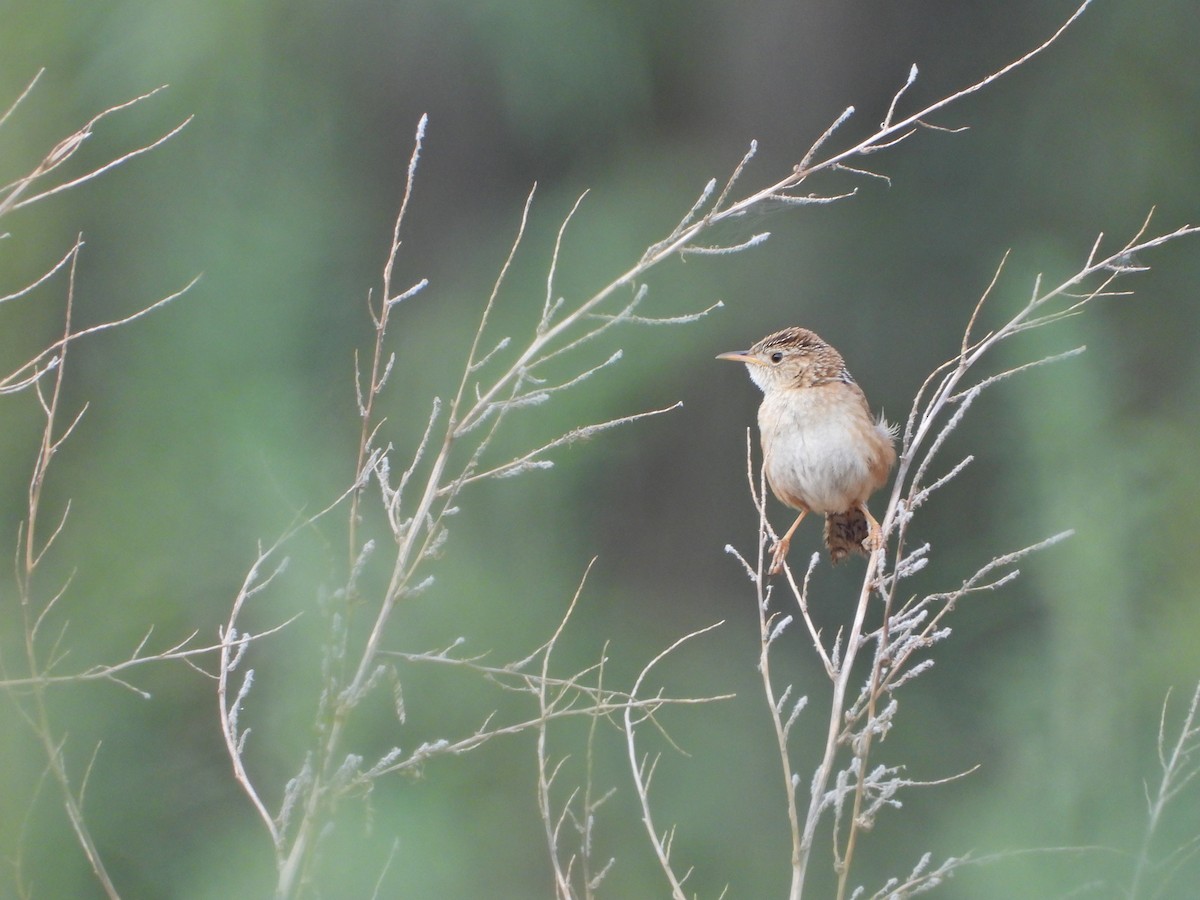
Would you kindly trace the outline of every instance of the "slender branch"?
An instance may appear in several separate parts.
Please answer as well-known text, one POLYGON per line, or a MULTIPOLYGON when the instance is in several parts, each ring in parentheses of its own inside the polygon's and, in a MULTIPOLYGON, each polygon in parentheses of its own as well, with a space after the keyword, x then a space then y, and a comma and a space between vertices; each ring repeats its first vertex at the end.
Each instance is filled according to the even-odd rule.
MULTIPOLYGON (((671 887, 673 900, 688 900, 682 886, 688 875, 677 876, 670 861, 671 832, 661 836, 654 825, 649 800, 649 789, 653 773, 653 763, 648 768, 646 758, 639 759, 636 744, 636 724, 632 714, 635 707, 632 703, 624 710, 624 718, 627 754, 641 809, 641 818, 659 864, 671 887)), ((721 621, 692 632, 678 639, 652 659, 641 671, 630 692, 631 699, 637 697, 642 685, 654 667, 683 644, 722 625, 721 621)))
POLYGON ((589 562, 569 605, 554 633, 544 646, 542 656, 541 677, 537 692, 540 722, 537 727, 538 793, 539 810, 546 832, 549 852, 554 872, 556 895, 562 900, 570 900, 573 896, 569 872, 562 867, 559 857, 558 842, 558 829, 551 810, 551 785, 554 777, 549 771, 547 755, 548 722, 555 708, 549 697, 549 665, 552 652, 576 606, 596 559, 594 556, 589 562))
MULTIPOLYGON (((359 404, 361 427, 355 469, 356 478, 361 478, 372 452, 372 441, 378 426, 374 420, 374 404, 383 387, 390 369, 383 346, 391 310, 396 305, 392 300, 392 274, 402 243, 400 235, 414 188, 416 171, 428 121, 428 115, 423 115, 419 121, 407 171, 405 186, 397 216, 394 223, 388 256, 384 266, 380 303, 377 310, 369 306, 375 326, 375 338, 367 389, 363 391, 359 384, 359 404)), ((353 493, 349 510, 348 549, 351 565, 358 554, 357 529, 360 516, 360 490, 353 493)))
MULTIPOLYGON (((771 674, 770 653, 772 644, 788 620, 779 621, 779 614, 768 614, 770 590, 766 588, 766 552, 772 538, 765 510, 765 467, 760 468, 758 489, 754 492, 751 444, 747 441, 747 469, 759 514, 759 551, 754 576, 757 592, 756 601, 760 632, 760 651, 758 667, 769 709, 782 769, 791 844, 791 878, 788 900, 800 900, 803 889, 806 861, 803 847, 804 835, 800 822, 796 797, 799 778, 793 767, 788 747, 790 727, 807 702, 807 696, 797 699, 785 722, 783 706, 790 699, 791 685, 780 698, 776 694, 771 674)), ((815 646, 829 673, 833 674, 833 668, 810 618, 801 592, 797 591, 796 595, 815 646)))
POLYGON ((157 148, 181 132, 192 120, 193 116, 188 116, 181 123, 150 143, 128 152, 83 175, 60 184, 18 202, 19 197, 27 187, 68 160, 91 135, 93 129, 101 120, 114 113, 124 110, 149 98, 165 89, 164 85, 153 90, 103 111, 94 117, 80 129, 59 143, 28 176, 9 186, 10 192, 0 203, 0 217, 11 210, 20 209, 90 181, 133 159, 157 148))
POLYGON ((1166 808, 1192 782, 1200 777, 1200 684, 1198 684, 1185 713, 1175 740, 1168 745, 1166 734, 1166 719, 1170 694, 1164 700, 1160 720, 1157 746, 1161 775, 1157 789, 1152 796, 1147 789, 1148 818, 1132 875, 1128 892, 1130 898, 1140 897, 1151 868, 1151 846, 1166 808))
MULTIPOLYGON (((91 326, 75 332, 66 331, 61 338, 44 349, 16 370, 0 380, 0 395, 35 383, 42 375, 56 367, 69 344, 83 337, 124 326, 142 318, 174 301, 190 290, 201 279, 197 276, 181 289, 158 300, 125 317, 91 326), (25 372, 33 372, 29 377, 25 372)), ((69 256, 74 259, 83 246, 79 239, 69 256)))
MULTIPOLYGON (((40 546, 37 525, 46 478, 53 456, 61 441, 56 428, 66 369, 65 343, 64 352, 58 361, 48 395, 42 394, 42 384, 38 385, 39 398, 44 417, 40 446, 34 463, 27 496, 26 516, 21 528, 18 555, 17 588, 23 624, 24 650, 27 669, 34 677, 45 670, 37 645, 37 623, 41 615, 36 608, 34 583, 44 552, 61 534, 61 523, 40 546)), ((47 706, 44 683, 34 682, 31 693, 32 712, 18 707, 38 739, 46 756, 50 772, 57 783, 68 821, 97 881, 109 898, 118 898, 118 893, 84 817, 82 789, 78 793, 73 787, 64 754, 65 738, 56 737, 47 706)), ((71 256, 64 320, 64 333, 70 335, 75 293, 75 281, 78 243, 71 256)))

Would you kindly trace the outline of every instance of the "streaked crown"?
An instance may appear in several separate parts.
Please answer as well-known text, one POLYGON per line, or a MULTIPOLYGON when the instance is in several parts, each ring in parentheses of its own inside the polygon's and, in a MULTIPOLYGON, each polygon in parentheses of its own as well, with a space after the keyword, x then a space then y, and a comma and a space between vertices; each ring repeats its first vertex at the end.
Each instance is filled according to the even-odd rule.
POLYGON ((839 352, 812 331, 801 327, 789 327, 763 338, 748 350, 721 354, 718 358, 744 362, 752 379, 764 391, 771 387, 809 387, 831 382, 854 383, 839 352))

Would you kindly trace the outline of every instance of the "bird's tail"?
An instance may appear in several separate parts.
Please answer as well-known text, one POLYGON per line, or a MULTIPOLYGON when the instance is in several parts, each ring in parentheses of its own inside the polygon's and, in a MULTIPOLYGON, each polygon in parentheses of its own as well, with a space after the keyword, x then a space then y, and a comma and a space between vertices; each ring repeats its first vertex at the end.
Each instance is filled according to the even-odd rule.
POLYGON ((870 531, 868 522, 861 509, 855 508, 842 513, 827 514, 825 519, 824 540, 832 562, 836 565, 852 553, 867 556, 864 541, 868 538, 870 531))

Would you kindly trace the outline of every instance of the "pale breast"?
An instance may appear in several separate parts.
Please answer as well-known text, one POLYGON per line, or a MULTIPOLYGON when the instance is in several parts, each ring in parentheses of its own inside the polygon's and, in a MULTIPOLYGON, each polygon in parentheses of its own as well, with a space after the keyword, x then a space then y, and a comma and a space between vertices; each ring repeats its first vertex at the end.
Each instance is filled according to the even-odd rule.
POLYGON ((767 479, 777 497, 791 506, 806 508, 816 513, 841 513, 854 507, 884 483, 894 458, 891 435, 871 418, 860 393, 811 388, 794 391, 774 391, 767 394, 758 412, 767 479))

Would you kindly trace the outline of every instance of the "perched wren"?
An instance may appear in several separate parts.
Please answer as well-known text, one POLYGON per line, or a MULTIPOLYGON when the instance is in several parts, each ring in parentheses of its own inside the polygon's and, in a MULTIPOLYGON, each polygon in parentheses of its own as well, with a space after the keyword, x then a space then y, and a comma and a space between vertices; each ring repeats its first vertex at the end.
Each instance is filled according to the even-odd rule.
POLYGON ((800 512, 794 523, 773 547, 770 575, 781 571, 793 533, 809 511, 825 515, 824 540, 833 562, 839 562, 852 552, 864 554, 882 547, 882 531, 865 504, 869 496, 885 483, 895 459, 895 427, 872 417, 865 395, 850 375, 840 353, 810 330, 792 326, 764 338, 746 351, 723 353, 716 358, 745 363, 753 381, 764 393, 758 416, 766 479, 777 499, 800 512))

